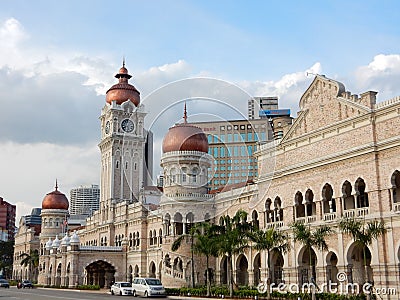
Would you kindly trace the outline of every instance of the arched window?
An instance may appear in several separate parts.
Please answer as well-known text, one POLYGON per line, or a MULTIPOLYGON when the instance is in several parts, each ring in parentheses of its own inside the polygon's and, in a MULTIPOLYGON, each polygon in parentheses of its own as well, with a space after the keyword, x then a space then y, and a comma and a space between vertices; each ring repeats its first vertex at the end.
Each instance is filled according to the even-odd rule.
POLYGON ((323 211, 324 214, 336 212, 336 203, 334 198, 333 200, 333 190, 331 185, 327 183, 326 183, 323 188, 322 191, 323 211))
POLYGON ((274 222, 273 221, 272 213, 271 209, 271 205, 272 201, 269 197, 265 202, 264 207, 265 205, 265 213, 264 217, 266 225, 268 223, 274 222))
POLYGON ((182 215, 178 212, 174 215, 175 233, 177 235, 182 235, 183 233, 183 220, 182 215))
POLYGON ((393 203, 399 203, 400 201, 400 173, 397 169, 392 175, 391 179, 392 189, 392 198, 393 203))
POLYGON ((305 207, 303 201, 303 196, 301 192, 299 190, 295 195, 295 204, 296 218, 300 218, 305 217, 305 207))
POLYGON ((157 236, 155 228, 153 231, 153 245, 157 245, 157 236))
POLYGON ((316 205, 314 201, 314 195, 312 191, 313 190, 308 189, 305 194, 305 200, 306 216, 311 216, 316 214, 316 205))
POLYGON ((275 220, 276 221, 283 221, 283 213, 282 204, 281 200, 279 196, 277 196, 274 201, 275 220))
POLYGON ((252 215, 252 226, 256 229, 260 228, 259 227, 259 225, 258 214, 256 210, 253 210, 252 215))
POLYGON ((349 181, 346 180, 343 184, 342 189, 342 195, 344 202, 344 210, 348 210, 353 209, 356 207, 355 204, 354 197, 352 194, 352 187, 349 181))
POLYGON ((365 191, 366 187, 366 185, 363 179, 362 178, 358 178, 356 181, 355 185, 357 205, 357 208, 368 207, 369 207, 369 204, 368 195, 365 191))

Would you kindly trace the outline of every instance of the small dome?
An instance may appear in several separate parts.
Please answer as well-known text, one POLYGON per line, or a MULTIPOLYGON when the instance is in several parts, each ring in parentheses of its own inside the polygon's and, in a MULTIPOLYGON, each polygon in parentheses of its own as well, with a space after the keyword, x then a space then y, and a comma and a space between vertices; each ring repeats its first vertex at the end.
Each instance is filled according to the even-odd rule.
POLYGON ((69 206, 69 204, 68 200, 64 194, 58 191, 57 181, 56 186, 54 191, 47 194, 44 198, 42 202, 42 209, 59 209, 68 210, 69 206))
POLYGON ((79 236, 77 234, 75 230, 71 238, 70 239, 70 244, 79 244, 80 242, 79 236))
POLYGON ((186 103, 185 105, 184 114, 184 123, 180 124, 177 124, 169 129, 163 140, 162 147, 163 153, 175 151, 198 151, 208 153, 208 143, 207 138, 205 134, 202 129, 196 126, 187 123, 186 103))
POLYGON ((119 83, 112 86, 106 93, 106 102, 110 104, 114 101, 119 105, 129 100, 136 106, 138 106, 140 102, 140 94, 138 90, 132 85, 127 82, 132 76, 128 74, 128 70, 125 67, 125 61, 120 69, 119 73, 114 76, 119 79, 119 83))
POLYGON ((124 66, 120 68, 119 73, 120 74, 128 74, 128 70, 124 67, 126 66, 124 66))
POLYGON ((50 250, 52 246, 52 241, 50 237, 49 236, 49 240, 46 242, 45 247, 47 250, 50 250))
POLYGON ((69 237, 67 232, 66 231, 65 235, 61 241, 61 245, 64 246, 68 246, 70 243, 70 237, 69 237))
POLYGON ((58 248, 60 245, 60 240, 58 239, 58 235, 55 236, 57 237, 53 240, 52 247, 54 248, 58 248))

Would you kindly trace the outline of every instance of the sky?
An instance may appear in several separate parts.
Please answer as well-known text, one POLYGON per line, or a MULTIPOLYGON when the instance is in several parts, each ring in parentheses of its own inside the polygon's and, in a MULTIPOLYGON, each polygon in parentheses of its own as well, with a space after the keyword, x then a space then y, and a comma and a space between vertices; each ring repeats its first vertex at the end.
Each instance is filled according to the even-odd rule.
POLYGON ((0 1, 0 196, 9 202, 17 205, 17 226, 20 216, 28 214, 33 207, 40 207, 44 195, 53 190, 57 177, 60 190, 69 197, 69 189, 82 185, 98 184, 100 175, 100 153, 98 147, 100 136, 99 114, 105 103, 105 91, 117 82, 114 77, 125 58, 126 66, 133 77, 130 81, 141 93, 141 101, 147 110, 146 127, 154 132, 154 164, 158 173, 161 142, 169 127, 181 120, 183 103, 187 100, 189 120, 224 119, 246 117, 247 101, 251 96, 278 96, 280 108, 290 108, 294 118, 298 110, 299 99, 314 78, 308 73, 322 74, 343 83, 352 94, 359 94, 369 90, 378 91, 378 102, 400 95, 400 28, 398 21, 400 2, 396 1, 227 1, 93 1, 21 1, 0 1))

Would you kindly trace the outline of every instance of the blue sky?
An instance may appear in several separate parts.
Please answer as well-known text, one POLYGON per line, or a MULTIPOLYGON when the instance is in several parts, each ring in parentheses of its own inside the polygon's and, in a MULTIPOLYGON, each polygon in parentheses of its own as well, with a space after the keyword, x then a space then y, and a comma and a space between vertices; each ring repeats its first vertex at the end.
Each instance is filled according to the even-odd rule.
MULTIPOLYGON (((125 55, 129 72, 134 76, 131 82, 141 91, 142 99, 149 111, 148 122, 155 132, 155 165, 158 165, 160 143, 167 128, 181 118, 181 105, 174 105, 167 114, 162 108, 186 98, 205 97, 222 100, 226 103, 228 112, 237 110, 245 114, 248 96, 277 95, 280 99, 280 106, 290 108, 295 117, 299 99, 314 77, 306 76, 306 72, 319 73, 340 81, 353 93, 359 94, 368 90, 377 90, 379 102, 400 94, 400 29, 398 18, 400 2, 396 1, 117 1, 0 1, 0 159, 0 167, 7 172, 0 172, 0 196, 18 205, 18 214, 23 215, 40 204, 44 194, 52 190, 55 177, 59 178, 60 189, 68 195, 69 189, 81 184, 99 183, 99 129, 98 116, 103 105, 105 91, 116 81, 113 77, 125 55), (218 80, 183 80, 196 77, 210 77, 218 80), (226 90, 224 81, 230 83, 234 90, 226 90), (167 84, 167 88, 152 92, 167 84), (19 189, 23 181, 25 189, 19 189)), ((188 107, 191 114, 204 113, 202 105, 195 101, 188 107)))

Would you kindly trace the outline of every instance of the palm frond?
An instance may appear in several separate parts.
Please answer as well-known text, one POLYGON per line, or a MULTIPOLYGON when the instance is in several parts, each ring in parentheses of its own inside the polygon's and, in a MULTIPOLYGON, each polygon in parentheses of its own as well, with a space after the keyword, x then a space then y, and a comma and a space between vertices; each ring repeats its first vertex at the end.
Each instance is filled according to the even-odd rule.
POLYGON ((180 247, 182 242, 185 237, 185 235, 182 235, 178 237, 173 243, 171 247, 172 252, 173 251, 177 251, 180 247))

